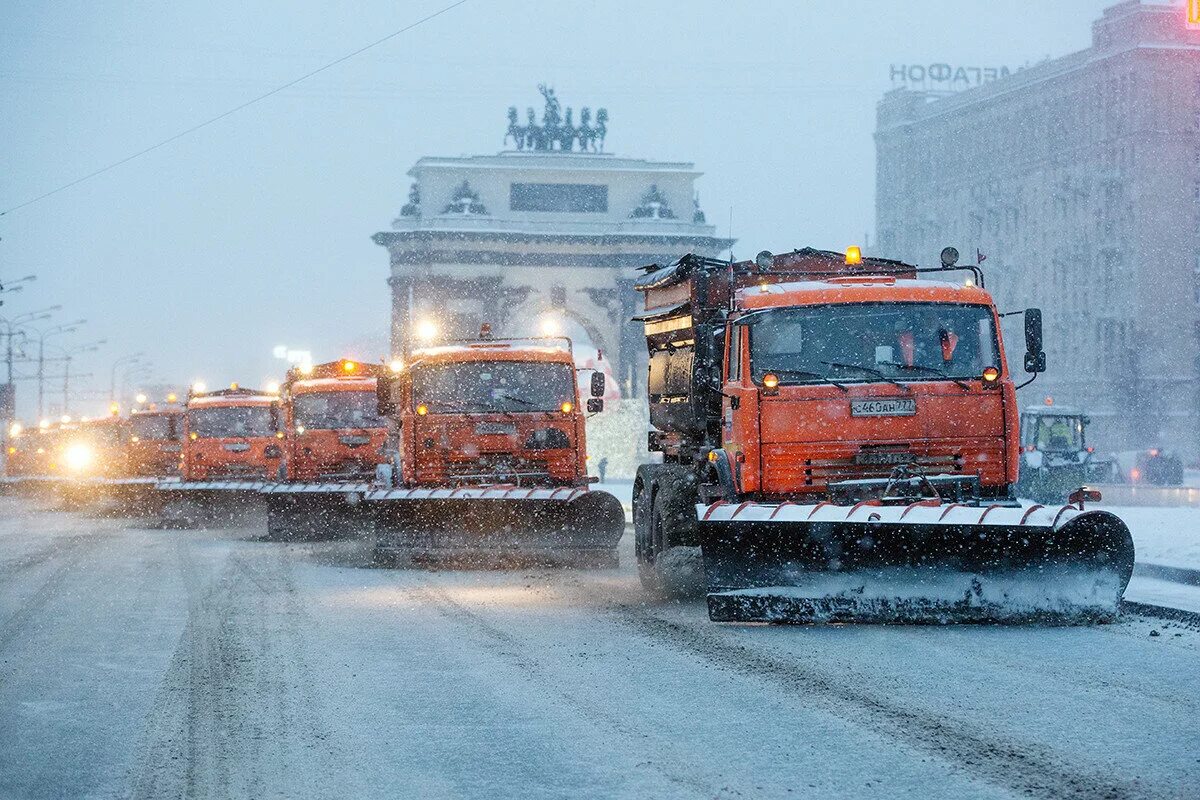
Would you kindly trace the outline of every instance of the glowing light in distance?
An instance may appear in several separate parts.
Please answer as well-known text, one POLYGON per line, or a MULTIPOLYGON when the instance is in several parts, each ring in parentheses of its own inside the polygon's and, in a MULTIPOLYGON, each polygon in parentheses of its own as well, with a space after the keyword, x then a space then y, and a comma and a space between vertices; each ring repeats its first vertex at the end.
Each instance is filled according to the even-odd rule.
POLYGON ((302 435, 306 431, 305 427, 301 425, 296 428, 296 433, 302 435))
POLYGON ((44 419, 39 422, 39 428, 44 430, 49 428, 50 424, 50 419, 44 419))
POLYGON ((267 383, 266 390, 268 394, 279 394, 280 390, 280 385, 277 381, 272 381, 267 383))
POLYGON ((357 364, 353 361, 347 360, 343 362, 342 367, 345 372, 350 373, 354 372, 357 368, 357 364))
POLYGON ((10 437, 16 437, 20 435, 23 429, 22 424, 14 422, 10 427, 9 432, 10 437))
POLYGON ((169 393, 166 399, 168 403, 173 403, 177 402, 177 395, 174 393, 169 393))
POLYGON ((438 336, 438 327, 434 321, 427 319, 423 319, 418 322, 416 326, 415 331, 417 338, 423 341, 427 342, 431 341, 438 336))
POLYGON ((62 415, 60 419, 61 423, 65 424, 70 423, 72 418, 68 415, 62 415))
POLYGON ((428 409, 425 404, 421 404, 417 406, 416 411, 418 415, 423 416, 428 413, 428 409))
POLYGON ((192 441, 194 441, 198 439, 198 433, 196 432, 190 432, 189 437, 192 441))
POLYGON ((543 335, 550 336, 559 336, 562 332, 562 326, 558 319, 552 316, 544 316, 541 322, 541 331, 543 335))
POLYGON ((206 392, 207 388, 206 384, 201 381, 197 381, 192 385, 192 389, 193 393, 200 394, 206 392))
POLYGON ((139 393, 135 399, 139 405, 147 403, 147 396, 143 393, 139 393))
POLYGON ((92 463, 94 459, 94 453, 91 448, 82 443, 74 443, 65 450, 64 457, 67 465, 69 469, 75 472, 80 472, 88 468, 92 463))
POLYGON ((314 371, 314 367, 312 363, 307 363, 307 362, 300 365, 299 370, 301 374, 307 376, 312 375, 314 371))
POLYGON ((567 414, 571 413, 574 409, 574 404, 568 401, 561 404, 561 409, 562 413, 567 414))
POLYGON ((395 359, 390 362, 389 366, 390 370, 394 373, 399 373, 403 371, 404 367, 404 362, 399 359, 395 359))

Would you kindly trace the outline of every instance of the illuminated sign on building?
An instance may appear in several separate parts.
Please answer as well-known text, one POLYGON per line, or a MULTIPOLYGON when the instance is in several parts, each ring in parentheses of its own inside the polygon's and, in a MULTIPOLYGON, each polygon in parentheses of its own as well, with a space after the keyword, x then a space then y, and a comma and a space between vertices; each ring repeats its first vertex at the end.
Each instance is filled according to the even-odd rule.
MULTIPOLYGON (((890 69, 890 78, 893 83, 909 84, 921 84, 923 88, 954 90, 976 86, 1009 76, 1012 72, 1006 67, 952 66, 945 62, 926 64, 891 64, 890 69)), ((1194 3, 1200 4, 1200 0, 1189 0, 1194 3)))

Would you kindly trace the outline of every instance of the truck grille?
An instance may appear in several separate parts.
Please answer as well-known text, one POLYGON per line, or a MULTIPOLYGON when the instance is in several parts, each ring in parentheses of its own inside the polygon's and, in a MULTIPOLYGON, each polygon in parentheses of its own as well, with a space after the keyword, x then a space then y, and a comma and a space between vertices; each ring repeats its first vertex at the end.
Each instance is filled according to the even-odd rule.
POLYGON ((884 452, 868 453, 868 458, 810 459, 805 461, 803 471, 806 485, 821 485, 838 481, 889 477, 899 464, 914 464, 928 474, 963 474, 964 458, 959 454, 936 456, 916 456, 901 458, 884 458, 884 452), (862 463, 874 461, 882 463, 862 463))
POLYGON ((506 482, 519 484, 532 484, 543 483, 549 480, 550 475, 545 462, 509 457, 484 457, 468 461, 450 461, 445 464, 445 475, 455 482, 478 483, 506 482))

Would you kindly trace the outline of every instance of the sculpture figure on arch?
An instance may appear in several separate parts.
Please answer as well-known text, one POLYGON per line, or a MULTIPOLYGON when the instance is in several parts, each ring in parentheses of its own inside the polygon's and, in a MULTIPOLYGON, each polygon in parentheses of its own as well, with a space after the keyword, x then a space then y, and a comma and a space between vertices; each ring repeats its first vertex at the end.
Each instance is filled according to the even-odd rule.
POLYGON ((515 145, 518 150, 524 149, 525 141, 525 129, 519 124, 519 120, 517 107, 510 106, 508 112, 509 125, 504 138, 504 143, 507 144, 511 136, 515 145))
POLYGON ((604 145, 607 129, 608 113, 606 108, 600 108, 597 113, 596 136, 598 140, 597 152, 603 152, 604 145))

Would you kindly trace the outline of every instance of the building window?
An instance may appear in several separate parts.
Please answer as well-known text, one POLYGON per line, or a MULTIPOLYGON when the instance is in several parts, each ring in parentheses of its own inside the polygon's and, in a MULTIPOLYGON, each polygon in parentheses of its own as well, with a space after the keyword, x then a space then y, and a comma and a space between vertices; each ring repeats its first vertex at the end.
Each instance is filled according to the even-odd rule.
POLYGON ((575 213, 587 213, 608 212, 608 189, 606 185, 526 183, 512 183, 510 189, 510 210, 517 211, 575 213))

